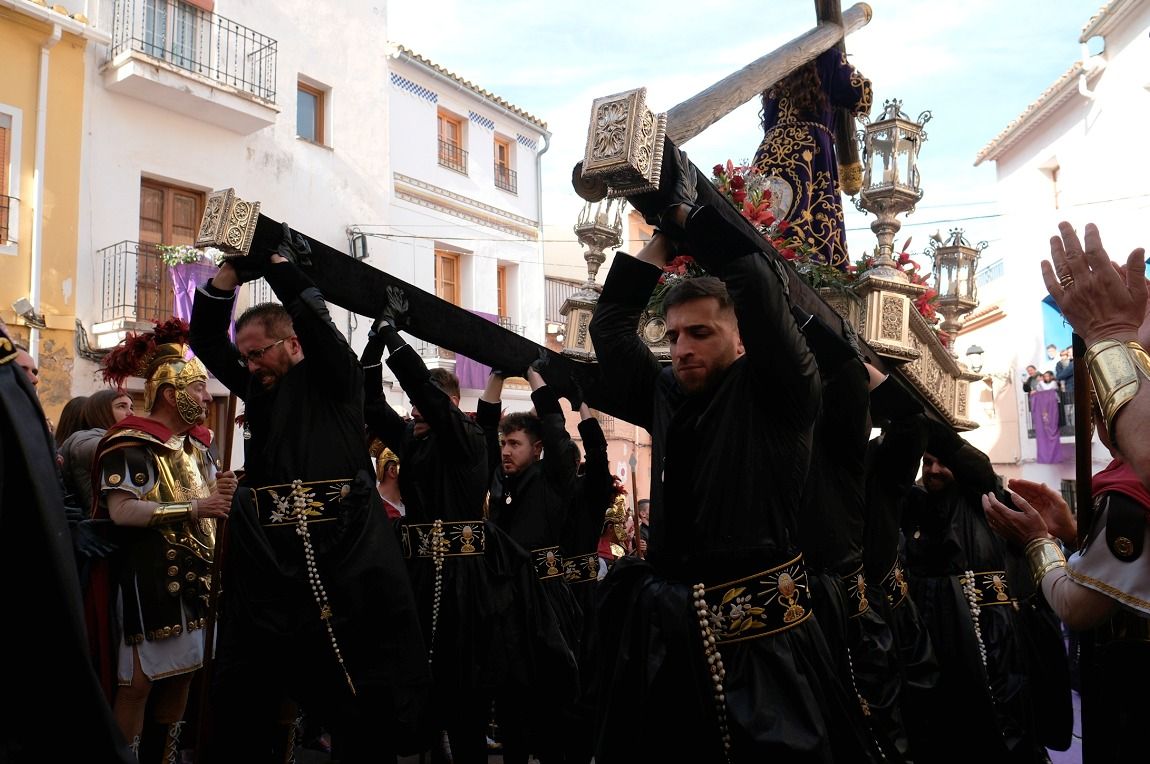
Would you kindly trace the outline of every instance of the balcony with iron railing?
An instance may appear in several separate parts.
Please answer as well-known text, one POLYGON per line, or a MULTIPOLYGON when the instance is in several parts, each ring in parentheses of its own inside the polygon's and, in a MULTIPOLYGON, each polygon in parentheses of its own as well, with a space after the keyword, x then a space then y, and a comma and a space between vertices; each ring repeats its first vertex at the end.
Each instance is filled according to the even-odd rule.
MULTIPOLYGON (((165 263, 159 245, 126 240, 98 250, 96 254, 101 296, 98 320, 92 327, 96 349, 109 348, 123 337, 125 332, 151 328, 151 321, 163 321, 175 315, 188 321, 195 290, 216 272, 215 265, 206 262, 171 266, 165 263)), ((240 308, 260 303, 277 301, 266 281, 261 278, 244 284, 239 298, 240 308)))
POLYGON ((106 88, 245 134, 272 124, 275 119, 277 40, 234 21, 177 0, 116 0, 112 39, 104 75, 106 88))
POLYGON ((506 164, 496 163, 494 167, 495 186, 500 189, 507 191, 513 194, 517 194, 517 172, 511 169, 506 164))
POLYGON ((468 152, 457 145, 451 142, 440 139, 438 142, 438 161, 439 165, 466 175, 467 171, 468 152))
POLYGON ((521 336, 525 335, 525 327, 521 325, 515 324, 512 318, 507 316, 499 316, 499 325, 503 328, 513 332, 521 336))

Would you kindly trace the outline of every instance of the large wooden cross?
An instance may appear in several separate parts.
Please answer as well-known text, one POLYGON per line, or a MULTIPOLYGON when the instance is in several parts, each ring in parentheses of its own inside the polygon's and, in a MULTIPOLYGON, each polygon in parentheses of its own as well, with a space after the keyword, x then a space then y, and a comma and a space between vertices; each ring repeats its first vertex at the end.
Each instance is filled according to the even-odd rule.
MULTIPOLYGON (((506 371, 523 370, 543 352, 550 357, 546 380, 562 397, 578 387, 588 404, 608 414, 618 415, 610 387, 603 382, 596 364, 549 351, 526 338, 441 299, 299 231, 312 246, 311 262, 303 267, 330 303, 372 319, 380 314, 389 298, 407 305, 405 331, 418 338, 506 371)), ((665 141, 686 141, 726 114, 755 97, 774 82, 841 41, 844 36, 864 26, 872 16, 869 6, 859 3, 841 14, 842 24, 827 21, 669 111, 657 145, 662 150, 665 141)), ((210 194, 195 245, 216 247, 233 256, 278 246, 282 233, 282 223, 260 213, 259 203, 240 200, 230 188, 210 194)), ((818 314, 832 326, 841 326, 840 316, 796 276, 797 289, 792 288, 792 299, 807 311, 818 314)), ((719 194, 707 180, 699 182, 700 201, 730 213, 733 225, 741 226, 747 235, 762 238, 719 194)), ((883 358, 870 352, 867 358, 881 369, 887 368, 883 358)), ((928 411, 938 412, 937 406, 928 405, 928 411)))

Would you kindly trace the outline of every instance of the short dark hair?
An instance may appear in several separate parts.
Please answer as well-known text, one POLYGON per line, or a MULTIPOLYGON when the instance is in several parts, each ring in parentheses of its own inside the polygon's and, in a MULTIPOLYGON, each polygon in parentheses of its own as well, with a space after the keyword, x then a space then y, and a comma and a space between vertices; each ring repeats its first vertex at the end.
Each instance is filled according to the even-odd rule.
POLYGON ((718 301, 720 310, 724 311, 733 310, 734 304, 724 283, 717 278, 710 276, 701 276, 692 278, 682 279, 668 290, 664 302, 664 314, 668 313, 671 308, 698 299, 712 298, 718 301))
POLYGON ((429 371, 429 380, 441 390, 449 396, 457 398, 461 397, 459 380, 455 374, 446 369, 440 368, 436 368, 429 371))
POLYGON ((273 302, 265 302, 253 306, 244 311, 236 321, 236 332, 240 331, 250 323, 256 323, 262 326, 268 336, 279 338, 277 335, 289 336, 293 331, 292 318, 283 305, 273 302))
POLYGON ((525 412, 514 412, 503 417, 499 426, 499 434, 506 436, 516 431, 524 431, 533 443, 542 439, 542 427, 541 420, 535 415, 525 412))

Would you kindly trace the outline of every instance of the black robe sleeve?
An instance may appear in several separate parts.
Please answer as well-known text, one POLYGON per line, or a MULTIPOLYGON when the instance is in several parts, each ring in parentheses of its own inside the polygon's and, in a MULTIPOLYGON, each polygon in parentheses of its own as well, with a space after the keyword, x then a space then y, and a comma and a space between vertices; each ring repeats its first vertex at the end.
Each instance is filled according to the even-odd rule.
POLYGON ((465 429, 462 416, 447 394, 431 381, 428 370, 416 351, 408 344, 388 356, 388 365, 424 420, 435 434, 442 454, 451 458, 469 462, 474 456, 474 443, 465 429))
POLYGON ((477 401, 476 422, 482 430, 488 456, 488 476, 494 475, 495 471, 501 464, 501 448, 499 438, 499 427, 502 409, 500 402, 489 402, 481 399, 477 401))
POLYGON ((787 293, 787 276, 782 266, 761 252, 761 242, 744 235, 743 227, 726 217, 738 212, 702 206, 692 212, 685 226, 689 248, 703 267, 723 281, 734 303, 742 341, 753 372, 771 394, 763 401, 796 426, 805 427, 812 421, 819 404, 820 389, 816 363, 792 314, 787 293))
POLYGON ((235 291, 219 290, 209 281, 198 289, 194 298, 190 324, 189 343, 194 353, 211 373, 234 394, 246 400, 251 382, 251 374, 243 364, 238 350, 228 337, 228 329, 234 307, 235 291))
POLYGON ((603 378, 608 381, 620 418, 649 430, 652 426, 655 385, 661 369, 658 361, 637 334, 638 321, 663 271, 657 267, 624 254, 614 259, 589 328, 603 378))
POLYGON ((263 275, 292 318, 293 329, 308 360, 308 375, 317 381, 311 389, 348 399, 360 396, 362 383, 362 370, 346 339, 332 321, 322 294, 306 275, 290 261, 270 265, 263 275))
POLYGON ((566 428, 564 416, 557 397, 549 386, 544 386, 532 392, 532 400, 542 424, 544 450, 545 456, 543 460, 544 474, 557 488, 570 487, 575 478, 578 464, 578 450, 566 428))

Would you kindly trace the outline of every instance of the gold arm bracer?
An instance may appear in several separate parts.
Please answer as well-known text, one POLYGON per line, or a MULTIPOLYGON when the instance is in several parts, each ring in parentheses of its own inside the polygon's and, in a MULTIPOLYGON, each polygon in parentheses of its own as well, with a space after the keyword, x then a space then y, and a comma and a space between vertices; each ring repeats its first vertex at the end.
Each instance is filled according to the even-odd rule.
POLYGON ((148 523, 149 527, 159 525, 185 521, 193 518, 192 502, 180 502, 178 503, 162 503, 158 504, 151 517, 148 523))
POLYGON ((1136 395, 1141 385, 1141 375, 1150 379, 1150 357, 1136 340, 1125 343, 1112 339, 1103 339, 1092 344, 1086 352, 1085 360, 1104 419, 1112 438, 1115 436, 1113 424, 1120 409, 1136 395))
POLYGON ((1039 538, 1028 543, 1025 548, 1025 553, 1036 587, 1040 587, 1042 579, 1050 571, 1060 567, 1065 567, 1067 563, 1062 551, 1056 542, 1049 538, 1039 538))

